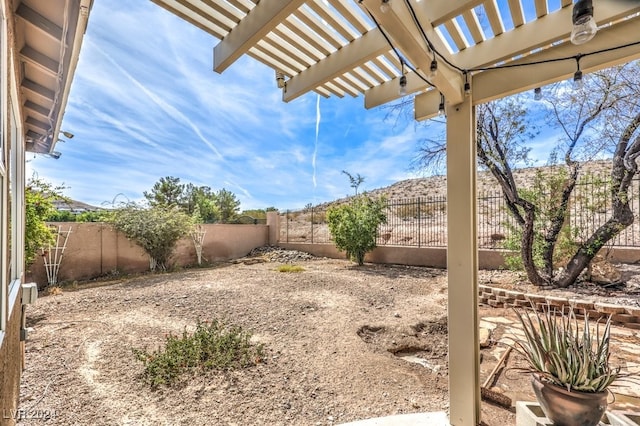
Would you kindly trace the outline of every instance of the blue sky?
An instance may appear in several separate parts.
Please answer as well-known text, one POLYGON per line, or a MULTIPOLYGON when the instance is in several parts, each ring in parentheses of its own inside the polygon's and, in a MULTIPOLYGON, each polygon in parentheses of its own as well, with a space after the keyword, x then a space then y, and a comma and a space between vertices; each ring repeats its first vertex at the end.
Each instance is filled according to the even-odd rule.
POLYGON ((427 135, 427 130, 411 121, 386 121, 387 109, 364 110, 363 98, 319 98, 313 92, 289 103, 283 103, 272 70, 251 58, 243 57, 222 74, 212 72, 213 48, 218 40, 148 1, 95 0, 63 122, 63 128, 76 136, 55 146, 62 156, 57 160, 44 156, 28 155, 27 177, 34 175, 53 183, 66 185, 65 195, 95 205, 109 204, 120 193, 130 200, 138 200, 162 176, 175 176, 186 182, 232 191, 241 200, 241 209, 276 207, 281 209, 296 208, 345 196, 353 192, 342 170, 365 176, 361 189, 372 190, 416 175, 409 170, 418 141, 427 135), (320 119, 316 140, 316 125, 320 119))

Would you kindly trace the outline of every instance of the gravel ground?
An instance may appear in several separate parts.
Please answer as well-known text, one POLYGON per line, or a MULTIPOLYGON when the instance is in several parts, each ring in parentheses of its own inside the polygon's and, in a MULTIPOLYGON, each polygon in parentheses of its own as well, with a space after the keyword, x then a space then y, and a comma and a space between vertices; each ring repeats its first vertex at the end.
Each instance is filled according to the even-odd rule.
MULTIPOLYGON (((332 425, 360 419, 403 413, 448 410, 446 310, 446 271, 414 267, 367 265, 360 268, 344 260, 308 258, 304 255, 262 250, 247 258, 213 268, 135 277, 118 281, 82 284, 56 295, 43 296, 28 311, 28 326, 32 329, 26 347, 26 365, 21 388, 21 409, 53 414, 47 424, 72 425, 332 425), (133 357, 132 348, 157 348, 167 333, 192 329, 197 320, 220 319, 251 331, 255 342, 265 344, 265 358, 253 368, 229 372, 212 372, 186 379, 174 387, 152 390, 140 380, 142 365, 133 357), (300 264, 305 270, 299 273, 278 273, 277 266, 283 262, 300 264)), ((482 402, 483 421, 490 426, 515 424, 514 411, 482 402)), ((519 390, 524 398, 534 398, 528 390, 528 377, 511 373, 502 387, 519 390)), ((486 376, 497 360, 490 348, 482 350, 481 376, 486 376)), ((507 311, 481 308, 480 315, 507 316, 507 311)), ((23 424, 40 424, 42 419, 31 419, 23 424)))

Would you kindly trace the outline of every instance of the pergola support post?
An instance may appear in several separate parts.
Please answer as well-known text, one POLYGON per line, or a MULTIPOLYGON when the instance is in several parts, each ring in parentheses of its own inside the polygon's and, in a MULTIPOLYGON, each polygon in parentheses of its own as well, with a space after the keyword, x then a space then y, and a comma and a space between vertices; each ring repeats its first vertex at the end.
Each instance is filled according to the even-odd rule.
POLYGON ((475 110, 470 95, 460 104, 453 106, 447 105, 447 192, 448 244, 447 249, 448 295, 449 371, 450 424, 456 426, 475 426, 480 423, 479 349, 478 334, 478 280, 477 233, 476 150, 475 110))

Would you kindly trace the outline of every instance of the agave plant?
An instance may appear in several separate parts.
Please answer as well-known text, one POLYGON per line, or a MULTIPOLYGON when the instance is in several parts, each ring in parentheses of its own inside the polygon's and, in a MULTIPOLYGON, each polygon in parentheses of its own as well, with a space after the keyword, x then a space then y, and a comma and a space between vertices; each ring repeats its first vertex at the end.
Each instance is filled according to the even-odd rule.
POLYGON ((543 305, 542 312, 535 311, 535 316, 523 311, 515 310, 524 329, 525 339, 516 342, 516 348, 527 360, 530 368, 525 370, 539 375, 541 379, 571 391, 590 392, 602 392, 619 377, 620 368, 609 365, 611 314, 604 322, 599 320, 591 324, 587 313, 582 321, 578 321, 573 306, 560 312, 554 307, 543 305))

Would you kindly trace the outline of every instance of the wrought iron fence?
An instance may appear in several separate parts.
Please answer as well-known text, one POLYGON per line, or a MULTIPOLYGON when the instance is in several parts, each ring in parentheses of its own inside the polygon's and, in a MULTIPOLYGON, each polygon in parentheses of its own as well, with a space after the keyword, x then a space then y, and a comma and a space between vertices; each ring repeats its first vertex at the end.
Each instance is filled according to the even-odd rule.
MULTIPOLYGON (((445 196, 387 200, 386 210, 387 222, 378 228, 377 246, 389 245, 425 247, 447 247, 447 205, 445 196)), ((610 184, 608 178, 590 176, 578 182, 570 202, 569 222, 577 240, 586 239, 611 216, 610 184)), ((478 197, 478 245, 482 248, 501 248, 515 225, 515 219, 509 214, 502 192, 482 192, 478 197)), ((327 243, 332 242, 326 218, 327 206, 313 206, 301 210, 287 211, 280 215, 280 242, 327 243)), ((634 213, 634 223, 619 234, 609 245, 634 247, 640 246, 640 183, 637 178, 632 184, 630 191, 632 209, 634 213)))

